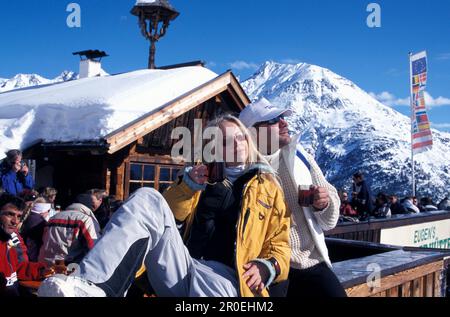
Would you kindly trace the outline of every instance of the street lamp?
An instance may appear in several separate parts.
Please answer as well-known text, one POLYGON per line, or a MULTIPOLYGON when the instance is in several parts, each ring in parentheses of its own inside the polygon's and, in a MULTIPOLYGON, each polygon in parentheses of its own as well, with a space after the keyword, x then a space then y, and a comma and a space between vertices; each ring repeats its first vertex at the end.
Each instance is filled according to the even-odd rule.
POLYGON ((131 11, 132 14, 138 17, 139 21, 139 25, 143 36, 151 42, 148 67, 150 69, 155 69, 155 62, 156 42, 165 35, 171 21, 177 18, 180 14, 169 4, 168 0, 138 0, 131 11))

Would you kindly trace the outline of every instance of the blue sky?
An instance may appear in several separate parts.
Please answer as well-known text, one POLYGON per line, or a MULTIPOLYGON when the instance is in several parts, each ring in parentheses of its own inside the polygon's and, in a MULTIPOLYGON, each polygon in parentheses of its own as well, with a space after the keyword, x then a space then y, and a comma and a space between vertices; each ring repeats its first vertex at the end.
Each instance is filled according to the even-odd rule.
MULTIPOLYGON (((429 115, 434 127, 450 132, 450 0, 431 0, 427 2, 420 0, 371 1, 355 0, 336 1, 332 0, 213 0, 169 0, 182 14, 173 22, 166 36, 157 46, 157 65, 164 65, 200 59, 206 61, 211 69, 219 73, 231 68, 242 79, 249 77, 266 59, 281 62, 305 62, 325 67, 353 81, 363 89, 372 93, 404 114, 410 114, 405 100, 409 95, 409 74, 408 52, 428 51, 430 75, 427 92, 431 95, 429 115), (378 3, 381 8, 381 28, 369 28, 365 22, 369 13, 365 10, 370 2, 378 3)), ((0 5, 0 30, 2 46, 0 53, 0 77, 9 78, 18 73, 37 73, 48 78, 54 77, 66 69, 78 71, 78 59, 70 54, 75 51, 92 48, 105 50, 111 55, 103 62, 105 70, 113 74, 147 67, 148 45, 138 30, 136 18, 129 13, 136 0, 72 0, 33 0, 11 1, 1 0, 0 5), (66 24, 67 15, 66 8, 71 1, 81 5, 81 28, 69 28, 66 24)))

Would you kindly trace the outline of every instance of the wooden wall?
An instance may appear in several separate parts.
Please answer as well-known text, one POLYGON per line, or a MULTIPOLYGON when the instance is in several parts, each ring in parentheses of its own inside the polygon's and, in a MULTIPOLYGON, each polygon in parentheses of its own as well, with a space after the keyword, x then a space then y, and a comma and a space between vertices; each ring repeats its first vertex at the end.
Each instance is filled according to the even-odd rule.
POLYGON ((347 295, 350 297, 442 297, 442 289, 444 264, 443 260, 420 266, 388 276, 382 278, 380 282, 380 287, 370 288, 366 283, 346 289, 347 295))

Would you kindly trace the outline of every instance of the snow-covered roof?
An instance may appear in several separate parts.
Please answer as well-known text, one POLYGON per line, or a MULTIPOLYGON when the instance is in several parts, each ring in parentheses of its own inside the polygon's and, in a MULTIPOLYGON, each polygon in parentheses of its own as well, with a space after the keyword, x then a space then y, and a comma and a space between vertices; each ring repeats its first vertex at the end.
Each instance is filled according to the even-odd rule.
POLYGON ((4 158, 4 151, 15 148, 25 148, 40 140, 47 142, 68 142, 100 139, 108 134, 145 115, 156 111, 169 102, 199 87, 219 76, 205 67, 193 66, 166 70, 142 70, 111 76, 80 79, 46 86, 14 91, 0 94, 0 158, 4 158))

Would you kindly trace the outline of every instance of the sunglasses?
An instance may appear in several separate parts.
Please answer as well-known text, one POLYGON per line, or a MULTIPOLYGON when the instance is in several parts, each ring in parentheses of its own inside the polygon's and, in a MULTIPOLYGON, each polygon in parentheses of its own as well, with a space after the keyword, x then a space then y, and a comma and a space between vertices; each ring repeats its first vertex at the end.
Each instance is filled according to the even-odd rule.
POLYGON ((285 118, 284 114, 282 114, 277 117, 267 121, 257 123, 256 126, 265 125, 271 125, 278 124, 280 121, 285 119, 285 118))

